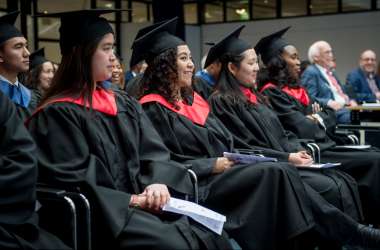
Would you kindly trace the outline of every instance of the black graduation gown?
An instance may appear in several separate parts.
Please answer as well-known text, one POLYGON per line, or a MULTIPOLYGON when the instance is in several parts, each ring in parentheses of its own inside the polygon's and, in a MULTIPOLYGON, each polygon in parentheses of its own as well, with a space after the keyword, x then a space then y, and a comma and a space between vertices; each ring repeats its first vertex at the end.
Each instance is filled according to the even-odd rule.
POLYGON ((380 223, 380 214, 377 212, 380 208, 380 153, 375 149, 365 150, 343 149, 339 149, 335 147, 335 143, 330 139, 325 130, 319 127, 319 125, 313 122, 305 116, 307 108, 296 99, 278 88, 268 88, 261 92, 267 96, 274 110, 278 115, 281 122, 285 128, 295 133, 299 138, 306 139, 314 139, 318 144, 322 150, 321 157, 321 162, 341 162, 342 164, 338 169, 345 171, 353 177, 358 183, 365 219, 372 223, 380 223))
POLYGON ((35 212, 36 196, 37 164, 36 157, 36 148, 29 134, 21 120, 17 115, 15 105, 0 91, 0 193, 0 249, 67 249, 69 248, 60 242, 57 238, 42 230, 37 226, 38 222, 38 218, 35 212))
POLYGON ((212 93, 213 92, 213 88, 206 80, 199 76, 195 76, 193 82, 193 90, 197 92, 199 95, 203 97, 203 99, 207 100, 212 93))
MULTIPOLYGON (((233 134, 236 144, 241 148, 248 148, 258 146, 262 149, 264 154, 276 157, 275 151, 281 160, 287 161, 289 153, 296 152, 304 149, 299 142, 296 136, 291 132, 284 130, 276 114, 269 108, 259 102, 257 104, 245 103, 233 103, 218 93, 210 97, 209 101, 213 112, 233 134), (267 153, 268 149, 272 150, 267 153), (281 157, 286 155, 286 158, 281 157)), ((362 216, 361 205, 356 183, 352 177, 342 172, 331 169, 322 170, 302 168, 304 169, 299 169, 302 179, 317 191, 329 202, 356 220, 361 220, 362 216)))
MULTIPOLYGON (((29 129, 38 146, 38 158, 40 169, 40 181, 53 185, 68 187, 79 186, 89 195, 95 207, 95 239, 100 239, 94 247, 100 249, 108 248, 135 249, 145 248, 150 249, 197 249, 202 244, 206 244, 208 249, 221 248, 229 248, 229 243, 225 238, 214 233, 197 224, 191 225, 186 216, 177 216, 173 219, 166 218, 166 214, 161 215, 154 215, 141 210, 129 207, 131 194, 140 194, 147 185, 154 183, 165 183, 171 191, 180 194, 192 194, 192 184, 186 169, 181 165, 169 160, 169 153, 140 106, 136 101, 120 91, 115 93, 117 111, 116 115, 110 115, 95 109, 91 112, 78 104, 67 102, 56 102, 48 105, 33 116, 29 123, 29 129)), ((103 106, 112 106, 105 102, 103 106)))
POLYGON ((146 102, 143 107, 148 116, 169 149, 174 160, 192 164, 194 170, 198 175, 200 184, 201 202, 206 206, 226 215, 227 219, 225 226, 226 231, 245 249, 281 249, 285 240, 292 238, 313 227, 313 221, 308 205, 308 200, 296 169, 285 163, 265 163, 253 165, 236 164, 230 169, 221 174, 215 175, 211 172, 217 158, 222 156, 224 151, 235 151, 233 144, 233 138, 227 130, 211 112, 210 112, 204 125, 196 124, 186 117, 171 110, 156 102, 146 102))
POLYGON ((125 86, 125 90, 129 95, 135 97, 136 99, 138 95, 140 90, 141 84, 141 80, 143 76, 143 74, 138 74, 137 76, 132 78, 127 82, 125 86))

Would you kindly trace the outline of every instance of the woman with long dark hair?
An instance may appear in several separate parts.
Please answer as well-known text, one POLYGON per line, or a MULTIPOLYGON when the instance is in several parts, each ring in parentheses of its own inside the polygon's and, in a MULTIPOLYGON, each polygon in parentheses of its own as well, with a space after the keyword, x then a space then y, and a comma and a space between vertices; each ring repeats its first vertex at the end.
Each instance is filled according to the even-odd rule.
MULTIPOLYGON (((199 177, 201 190, 201 203, 215 210, 227 215, 226 230, 244 249, 284 249, 288 240, 293 239, 312 228, 310 219, 312 215, 315 224, 313 228, 325 237, 334 239, 342 243, 374 244, 380 239, 377 231, 364 234, 366 239, 373 238, 364 243, 361 232, 364 227, 328 203, 308 185, 302 183, 296 168, 285 163, 269 163, 245 164, 234 162, 223 156, 223 152, 236 152, 234 145, 234 139, 230 133, 216 117, 211 113, 207 102, 191 89, 194 66, 188 46, 169 31, 174 29, 159 29, 149 33, 142 39, 136 42, 135 46, 146 48, 146 59, 148 66, 142 81, 140 100, 145 111, 168 148, 171 152, 172 159, 190 164, 199 177), (157 44, 155 48, 149 48, 149 44, 157 44), (228 205, 224 202, 228 196, 228 205)), ((250 45, 240 44, 244 50, 254 51, 250 45)))
POLYGON ((267 97, 284 127, 297 135, 300 139, 310 139, 315 141, 321 148, 321 160, 327 162, 342 162, 338 169, 348 173, 357 181, 359 188, 365 219, 369 223, 380 224, 380 217, 378 211, 380 207, 380 154, 375 149, 365 150, 359 150, 344 148, 336 148, 334 142, 330 137, 328 132, 330 127, 335 125, 331 109, 313 103, 305 88, 301 86, 299 81, 300 63, 297 49, 286 41, 282 36, 286 30, 282 30, 260 40, 256 47, 266 67, 266 71, 259 84, 260 91, 267 97))
POLYGON ((104 87, 103 82, 112 76, 112 63, 115 58, 113 51, 114 41, 114 34, 109 22, 98 16, 113 10, 84 10, 48 15, 61 18, 60 41, 62 60, 51 87, 38 110, 29 121, 29 129, 38 146, 38 153, 40 181, 55 186, 67 188, 79 188, 90 197, 95 224, 92 233, 95 240, 94 249, 201 249, 230 249, 230 244, 224 235, 220 236, 199 225, 190 221, 187 217, 162 213, 162 207, 168 202, 170 195, 169 191, 183 197, 192 193, 192 184, 185 167, 170 160, 168 152, 138 103, 123 92, 117 92, 104 87))
POLYGON ((45 58, 44 47, 30 54, 30 69, 27 75, 26 82, 27 87, 34 90, 39 92, 39 94, 43 96, 50 87, 55 71, 53 63, 45 58))

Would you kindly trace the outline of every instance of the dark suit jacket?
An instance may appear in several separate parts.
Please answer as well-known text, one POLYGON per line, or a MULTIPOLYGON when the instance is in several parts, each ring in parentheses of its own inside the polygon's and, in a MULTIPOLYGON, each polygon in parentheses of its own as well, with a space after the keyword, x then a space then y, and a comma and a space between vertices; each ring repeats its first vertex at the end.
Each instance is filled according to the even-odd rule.
MULTIPOLYGON (((355 93, 356 98, 355 96, 356 101, 361 102, 376 102, 376 97, 372 92, 367 81, 366 75, 365 74, 363 70, 359 68, 357 68, 349 73, 347 76, 347 81, 346 79, 347 84, 351 86, 351 87, 355 93)), ((380 91, 380 77, 376 75, 375 76, 375 81, 380 91)))
MULTIPOLYGON (((324 104, 325 106, 330 99, 334 100, 334 96, 333 93, 330 88, 329 82, 315 65, 309 65, 305 71, 303 73, 301 77, 301 84, 307 88, 309 94, 313 99, 319 101, 317 102, 324 104)), ((335 77, 342 88, 343 89, 342 85, 339 80, 337 76, 334 74, 335 77)))

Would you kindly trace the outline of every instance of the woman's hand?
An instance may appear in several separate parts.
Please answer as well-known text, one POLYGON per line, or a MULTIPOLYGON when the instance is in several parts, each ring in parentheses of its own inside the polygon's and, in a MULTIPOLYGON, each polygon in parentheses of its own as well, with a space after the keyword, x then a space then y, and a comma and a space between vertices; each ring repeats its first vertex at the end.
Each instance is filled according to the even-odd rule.
POLYGON ((231 168, 234 163, 234 162, 229 160, 228 158, 224 157, 218 157, 216 161, 214 167, 212 171, 212 173, 217 174, 221 173, 230 168, 231 168))
POLYGON ((310 166, 313 162, 313 160, 311 156, 305 151, 299 151, 301 152, 293 153, 289 154, 289 158, 288 161, 294 165, 297 166, 310 166))
POLYGON ((131 202, 130 200, 130 205, 140 207, 141 209, 150 211, 155 212, 160 212, 161 208, 168 202, 170 198, 170 194, 168 190, 166 185, 162 184, 151 184, 145 188, 144 192, 138 195, 132 195, 131 202))

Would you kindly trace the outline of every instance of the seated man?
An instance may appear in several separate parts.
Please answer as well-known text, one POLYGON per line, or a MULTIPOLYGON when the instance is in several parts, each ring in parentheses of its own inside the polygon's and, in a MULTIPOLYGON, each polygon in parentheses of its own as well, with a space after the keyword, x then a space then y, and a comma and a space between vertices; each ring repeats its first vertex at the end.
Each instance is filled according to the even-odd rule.
POLYGON ((374 51, 370 50, 366 50, 361 53, 359 61, 359 67, 350 72, 347 76, 347 84, 353 89, 355 96, 356 102, 377 102, 380 98, 380 77, 376 73, 376 55, 374 51))
POLYGON ((326 105, 332 108, 336 111, 337 119, 337 123, 350 123, 351 119, 349 110, 344 107, 347 106, 355 106, 357 105, 356 101, 352 100, 345 94, 339 81, 336 75, 330 70, 333 65, 333 53, 330 45, 324 41, 318 41, 311 45, 308 52, 308 56, 311 63, 303 73, 301 80, 302 85, 306 87, 311 97, 315 100, 324 105, 326 105))

